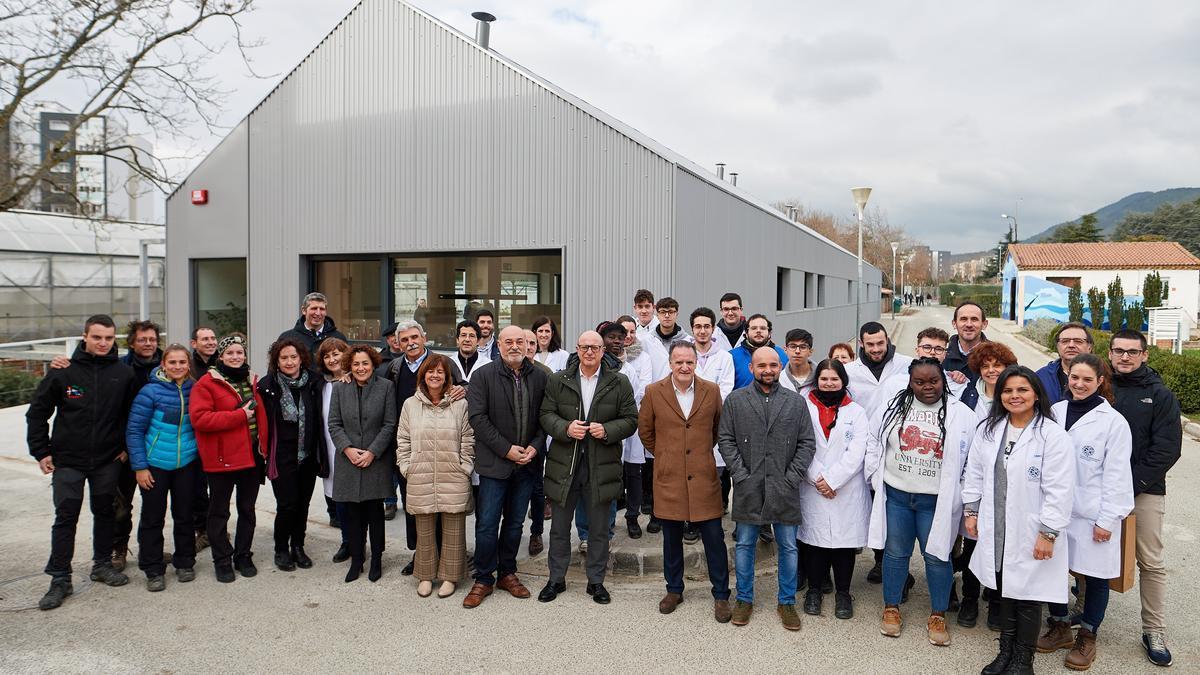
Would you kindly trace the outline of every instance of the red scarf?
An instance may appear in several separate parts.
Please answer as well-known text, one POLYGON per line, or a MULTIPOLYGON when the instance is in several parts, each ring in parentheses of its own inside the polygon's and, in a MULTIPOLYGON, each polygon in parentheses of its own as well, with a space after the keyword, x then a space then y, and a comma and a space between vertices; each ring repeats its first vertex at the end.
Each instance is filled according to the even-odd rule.
POLYGON ((840 402, 834 406, 827 406, 822 403, 816 395, 816 390, 810 390, 808 395, 809 399, 816 407, 818 411, 820 426, 827 440, 830 436, 831 430, 838 417, 839 409, 851 402, 849 395, 845 394, 840 402))

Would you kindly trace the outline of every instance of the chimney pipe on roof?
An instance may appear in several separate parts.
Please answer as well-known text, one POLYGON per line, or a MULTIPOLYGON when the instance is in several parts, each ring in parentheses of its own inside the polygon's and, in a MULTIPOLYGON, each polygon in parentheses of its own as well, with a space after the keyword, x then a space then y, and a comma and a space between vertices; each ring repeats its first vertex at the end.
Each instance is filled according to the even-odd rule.
POLYGON ((739 174, 736 172, 732 172, 729 174, 730 176, 733 187, 737 185, 737 178, 739 174))
POLYGON ((484 49, 489 49, 490 35, 490 23, 496 20, 495 16, 489 13, 481 11, 473 12, 471 16, 477 20, 475 39, 477 43, 484 49))
POLYGON ((719 180, 724 180, 725 172, 725 163, 717 163, 717 176, 719 180))

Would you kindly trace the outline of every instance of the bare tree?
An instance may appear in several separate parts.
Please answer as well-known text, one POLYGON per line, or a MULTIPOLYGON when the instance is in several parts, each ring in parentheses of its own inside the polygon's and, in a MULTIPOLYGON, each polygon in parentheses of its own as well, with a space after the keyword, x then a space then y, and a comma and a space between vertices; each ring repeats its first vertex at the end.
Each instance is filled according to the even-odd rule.
POLYGON ((166 158, 126 141, 126 136, 88 138, 85 142, 78 132, 93 120, 102 119, 156 139, 168 138, 176 143, 194 141, 188 130, 198 124, 217 131, 220 109, 227 93, 219 87, 217 78, 205 72, 205 64, 224 46, 215 36, 235 44, 248 68, 247 50, 259 44, 243 40, 239 18, 250 10, 253 0, 0 0, 0 137, 7 141, 0 148, 0 212, 21 207, 39 190, 61 191, 61 183, 53 175, 83 156, 101 157, 127 165, 131 176, 137 176, 165 194, 178 182, 166 158), (73 98, 63 103, 72 111, 61 133, 34 155, 14 151, 14 136, 22 122, 41 101, 59 98, 66 91, 73 98))

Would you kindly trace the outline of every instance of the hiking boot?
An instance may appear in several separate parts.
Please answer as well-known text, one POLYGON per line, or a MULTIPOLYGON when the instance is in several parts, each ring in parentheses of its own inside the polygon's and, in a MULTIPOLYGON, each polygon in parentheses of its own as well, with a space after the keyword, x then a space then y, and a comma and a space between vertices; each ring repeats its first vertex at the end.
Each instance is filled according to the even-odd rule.
POLYGON ((114 550, 111 556, 111 563, 112 569, 118 572, 122 572, 126 566, 127 562, 128 551, 127 547, 122 549, 114 550))
POLYGON ((194 568, 176 568, 176 574, 177 580, 182 583, 192 582, 196 577, 194 568))
POLYGON ((159 592, 165 590, 166 585, 164 575, 148 576, 146 582, 146 587, 149 592, 159 592))
POLYGON ((1063 648, 1071 648, 1075 642, 1069 622, 1050 619, 1046 630, 1037 641, 1036 648, 1038 653, 1051 653, 1063 648))
POLYGON ((234 562, 234 566, 243 577, 249 578, 257 575, 257 569, 250 558, 234 562))
POLYGON ((1095 633, 1084 628, 1080 628, 1077 634, 1073 648, 1067 654, 1064 663, 1068 669, 1079 671, 1088 670, 1095 659, 1097 654, 1095 633))
POLYGON ((927 621, 927 630, 929 643, 935 646, 950 646, 951 640, 944 616, 934 614, 930 616, 927 621))
POLYGON ((65 598, 73 593, 73 587, 69 578, 62 578, 60 579, 53 579, 48 590, 40 600, 38 606, 40 610, 47 610, 54 609, 62 605, 65 598))
POLYGON ((799 615, 796 611, 794 605, 789 604, 787 605, 777 605, 777 612, 781 619, 785 629, 792 631, 799 631, 801 628, 801 619, 799 615))
POLYGON ((93 581, 99 581, 109 586, 116 587, 126 585, 129 580, 127 576, 111 567, 105 566, 101 567, 96 567, 91 571, 90 578, 93 581))
POLYGON ((714 601, 714 619, 719 623, 729 623, 732 617, 732 610, 731 610, 728 599, 719 599, 714 601))
POLYGON ((736 626, 743 626, 747 625, 753 612, 753 604, 738 600, 735 605, 732 612, 731 622, 736 626))
POLYGON ((889 637, 900 637, 902 626, 902 618, 898 607, 889 606, 884 608, 880 626, 880 631, 882 635, 889 637))

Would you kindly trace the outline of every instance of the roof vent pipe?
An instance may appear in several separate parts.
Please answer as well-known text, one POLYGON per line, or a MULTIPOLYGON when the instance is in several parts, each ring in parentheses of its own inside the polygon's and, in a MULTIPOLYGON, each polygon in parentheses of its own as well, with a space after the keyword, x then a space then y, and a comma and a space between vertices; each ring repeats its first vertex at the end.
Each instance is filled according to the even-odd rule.
POLYGON ((729 174, 730 176, 733 187, 737 185, 737 178, 739 174, 736 172, 732 172, 729 174))
POLYGON ((473 12, 471 16, 477 20, 475 39, 477 43, 484 49, 489 49, 490 35, 490 23, 496 20, 495 16, 489 13, 481 11, 473 12))
POLYGON ((719 180, 724 180, 725 172, 725 163, 716 163, 717 171, 717 176, 719 180))

